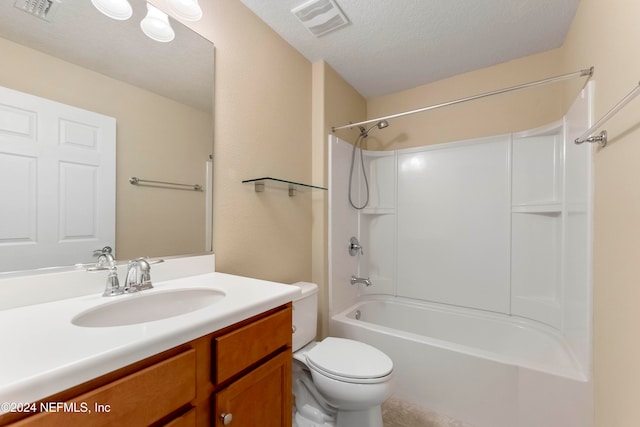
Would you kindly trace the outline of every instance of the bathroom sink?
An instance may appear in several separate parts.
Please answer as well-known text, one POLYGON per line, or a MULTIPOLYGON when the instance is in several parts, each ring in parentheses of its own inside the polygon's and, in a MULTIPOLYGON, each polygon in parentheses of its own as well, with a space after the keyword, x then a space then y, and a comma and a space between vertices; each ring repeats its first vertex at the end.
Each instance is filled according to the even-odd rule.
POLYGON ((207 307, 223 299, 225 295, 224 291, 206 288, 190 288, 186 289, 176 289, 146 293, 146 290, 136 294, 113 297, 115 300, 81 312, 71 320, 73 325, 84 327, 109 327, 130 325, 160 320, 184 314, 207 307))

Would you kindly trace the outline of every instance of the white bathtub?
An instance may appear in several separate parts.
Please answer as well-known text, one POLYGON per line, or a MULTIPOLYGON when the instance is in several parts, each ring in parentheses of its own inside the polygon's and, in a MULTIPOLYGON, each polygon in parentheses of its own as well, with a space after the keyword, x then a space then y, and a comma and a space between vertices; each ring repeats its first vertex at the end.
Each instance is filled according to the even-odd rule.
POLYGON ((394 396, 478 427, 592 427, 592 388, 586 370, 580 366, 560 336, 553 330, 535 322, 489 313, 399 298, 374 296, 365 299, 331 318, 331 335, 359 340, 371 344, 388 354, 394 362, 395 380, 394 396))

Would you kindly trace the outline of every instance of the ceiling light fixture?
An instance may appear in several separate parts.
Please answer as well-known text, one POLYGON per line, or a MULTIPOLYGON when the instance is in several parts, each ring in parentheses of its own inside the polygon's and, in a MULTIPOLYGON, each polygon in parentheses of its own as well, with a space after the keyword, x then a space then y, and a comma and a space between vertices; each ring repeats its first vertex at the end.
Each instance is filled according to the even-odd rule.
POLYGON ((168 15, 161 11, 151 4, 147 3, 147 15, 140 23, 140 27, 145 34, 152 39, 161 42, 169 42, 173 40, 175 36, 175 33, 168 20, 168 15))
POLYGON ((202 10, 199 5, 198 0, 167 0, 167 4, 171 13, 180 18, 184 20, 191 21, 197 21, 201 19, 203 14, 202 10))
POLYGON ((113 19, 120 20, 125 20, 129 19, 132 15, 133 11, 130 3, 126 0, 91 0, 92 4, 102 13, 107 16, 113 19))

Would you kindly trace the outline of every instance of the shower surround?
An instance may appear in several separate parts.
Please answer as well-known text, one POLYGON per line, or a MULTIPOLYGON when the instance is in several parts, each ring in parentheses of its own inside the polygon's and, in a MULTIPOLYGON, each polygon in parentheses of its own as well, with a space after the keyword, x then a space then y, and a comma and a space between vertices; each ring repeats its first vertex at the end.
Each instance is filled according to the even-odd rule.
MULTIPOLYGON (((380 348, 393 358, 397 378, 395 396, 478 427, 588 427, 592 426, 591 332, 591 147, 574 145, 572 140, 589 126, 592 85, 588 85, 561 121, 532 131, 393 151, 364 151, 371 201, 363 210, 350 207, 347 194, 352 145, 331 136, 330 142, 330 334, 362 340, 380 348), (351 257, 347 249, 350 237, 355 235, 363 246, 364 254, 351 257), (372 286, 350 285, 351 275, 371 279, 372 286)), ((364 183, 353 179, 363 201, 364 183)), ((357 161, 353 177, 362 175, 357 161)), ((380 132, 393 132, 393 125, 380 132)))

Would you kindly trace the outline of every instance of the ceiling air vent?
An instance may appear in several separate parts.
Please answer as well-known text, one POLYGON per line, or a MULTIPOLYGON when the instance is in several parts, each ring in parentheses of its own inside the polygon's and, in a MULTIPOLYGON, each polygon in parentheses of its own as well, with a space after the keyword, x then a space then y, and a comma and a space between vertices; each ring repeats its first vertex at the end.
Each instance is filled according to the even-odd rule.
POLYGON ((15 7, 23 11, 46 21, 50 22, 61 3, 61 0, 16 0, 14 4, 15 7))
POLYGON ((348 20, 333 0, 311 0, 291 10, 291 11, 313 35, 318 37, 328 33, 341 27, 348 24, 348 20))

